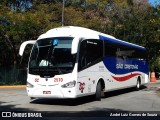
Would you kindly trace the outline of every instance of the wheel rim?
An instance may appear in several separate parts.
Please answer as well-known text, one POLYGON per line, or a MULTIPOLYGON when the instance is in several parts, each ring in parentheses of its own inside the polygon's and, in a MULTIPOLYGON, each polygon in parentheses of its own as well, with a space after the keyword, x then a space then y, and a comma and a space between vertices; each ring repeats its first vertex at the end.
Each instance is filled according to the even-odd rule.
POLYGON ((140 85, 139 81, 137 81, 137 87, 139 90, 140 85))

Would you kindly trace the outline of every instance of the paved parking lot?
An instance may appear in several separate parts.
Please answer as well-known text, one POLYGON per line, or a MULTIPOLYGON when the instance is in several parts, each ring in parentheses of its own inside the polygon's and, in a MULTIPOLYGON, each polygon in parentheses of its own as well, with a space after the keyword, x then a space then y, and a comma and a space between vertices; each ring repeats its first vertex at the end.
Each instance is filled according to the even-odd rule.
POLYGON ((120 90, 106 93, 106 97, 104 98, 100 101, 94 101, 93 96, 86 97, 80 98, 74 100, 68 99, 63 100, 51 99, 40 99, 32 100, 27 96, 26 91, 24 87, 16 88, 6 88, 0 89, 0 111, 25 111, 36 112, 40 112, 53 113, 50 115, 58 115, 58 116, 70 114, 72 115, 76 113, 76 115, 81 116, 83 113, 83 115, 96 116, 96 115, 101 116, 101 114, 111 113, 114 112, 119 113, 128 112, 126 113, 133 112, 138 112, 136 113, 143 112, 149 112, 155 114, 160 115, 160 81, 155 82, 157 83, 150 83, 142 88, 140 91, 136 91, 133 88, 120 90))

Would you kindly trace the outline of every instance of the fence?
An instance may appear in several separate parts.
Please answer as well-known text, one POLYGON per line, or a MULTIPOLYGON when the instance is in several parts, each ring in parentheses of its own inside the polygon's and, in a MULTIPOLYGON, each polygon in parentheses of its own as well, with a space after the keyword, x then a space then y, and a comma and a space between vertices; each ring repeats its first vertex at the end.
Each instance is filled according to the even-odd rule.
POLYGON ((0 85, 14 85, 19 84, 21 85, 26 84, 27 74, 27 70, 25 69, 23 69, 17 66, 14 65, 10 66, 0 67, 0 85))

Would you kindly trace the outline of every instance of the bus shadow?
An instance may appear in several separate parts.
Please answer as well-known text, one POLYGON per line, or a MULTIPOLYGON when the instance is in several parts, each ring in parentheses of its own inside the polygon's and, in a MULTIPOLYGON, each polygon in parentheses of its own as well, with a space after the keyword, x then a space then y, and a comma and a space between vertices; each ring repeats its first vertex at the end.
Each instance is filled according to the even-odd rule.
MULTIPOLYGON (((132 88, 128 88, 117 90, 112 91, 108 92, 105 92, 105 96, 103 97, 104 99, 107 98, 116 96, 129 93, 132 92, 136 92, 137 91, 135 87, 130 87, 132 88)), ((146 86, 141 86, 141 89, 140 87, 139 91, 143 90, 147 88, 146 86)))
POLYGON ((36 104, 40 104, 51 105, 55 105, 70 106, 75 106, 87 103, 93 102, 94 100, 94 96, 85 96, 87 97, 82 97, 74 99, 51 99, 47 98, 43 99, 35 99, 29 103, 36 104))
MULTIPOLYGON (((95 96, 93 95, 89 96, 87 96, 74 99, 52 99, 48 98, 42 99, 34 99, 29 103, 34 104, 38 104, 51 105, 55 105, 70 106, 76 106, 89 103, 94 102, 95 102, 95 96)), ((106 99, 112 97, 124 94, 136 91, 135 88, 127 88, 125 89, 118 90, 107 92, 106 92, 104 97, 101 99, 106 99)), ((146 89, 147 88, 146 86, 142 86, 140 90, 146 89)))

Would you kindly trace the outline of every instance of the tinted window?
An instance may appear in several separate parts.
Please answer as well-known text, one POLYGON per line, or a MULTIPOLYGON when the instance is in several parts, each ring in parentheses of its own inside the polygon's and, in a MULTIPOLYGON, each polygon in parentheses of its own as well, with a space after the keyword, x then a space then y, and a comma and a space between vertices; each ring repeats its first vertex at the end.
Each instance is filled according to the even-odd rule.
POLYGON ((81 69, 87 66, 88 65, 95 64, 99 59, 103 57, 103 41, 97 40, 83 40, 80 45, 79 60, 79 69, 81 69))
POLYGON ((133 47, 127 46, 122 44, 112 43, 108 41, 105 41, 105 56, 115 57, 126 58, 139 59, 146 60, 147 58, 147 52, 145 50, 141 50, 133 47))
POLYGON ((73 38, 71 37, 57 37, 55 38, 50 38, 38 40, 34 46, 32 50, 32 51, 29 64, 29 72, 30 74, 43 75, 41 74, 50 75, 54 75, 69 73, 73 70, 75 62, 75 54, 71 54, 71 47, 73 38), (58 40, 58 43, 55 47, 53 43, 56 40, 58 40))

